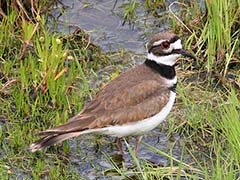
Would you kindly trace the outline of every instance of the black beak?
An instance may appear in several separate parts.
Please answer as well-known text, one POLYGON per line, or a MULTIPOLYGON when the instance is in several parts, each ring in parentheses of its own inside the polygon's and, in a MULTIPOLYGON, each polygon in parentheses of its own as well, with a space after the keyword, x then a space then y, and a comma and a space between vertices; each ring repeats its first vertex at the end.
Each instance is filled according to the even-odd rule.
POLYGON ((180 54, 186 57, 189 57, 195 60, 196 60, 196 57, 194 56, 190 53, 182 49, 174 49, 173 52, 174 53, 180 54))

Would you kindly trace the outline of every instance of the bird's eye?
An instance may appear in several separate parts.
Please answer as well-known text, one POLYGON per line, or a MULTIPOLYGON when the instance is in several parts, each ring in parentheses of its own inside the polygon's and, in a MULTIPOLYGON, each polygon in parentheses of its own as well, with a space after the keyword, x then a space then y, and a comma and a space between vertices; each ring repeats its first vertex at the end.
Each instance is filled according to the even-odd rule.
POLYGON ((165 41, 161 43, 161 47, 164 49, 168 49, 170 47, 170 43, 167 41, 165 41))

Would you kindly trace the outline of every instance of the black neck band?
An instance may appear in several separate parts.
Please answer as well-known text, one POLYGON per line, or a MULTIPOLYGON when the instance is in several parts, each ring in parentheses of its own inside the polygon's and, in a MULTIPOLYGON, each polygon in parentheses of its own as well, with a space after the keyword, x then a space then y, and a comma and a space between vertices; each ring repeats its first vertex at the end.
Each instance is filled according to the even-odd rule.
POLYGON ((171 91, 176 93, 177 83, 176 83, 174 84, 172 85, 174 86, 169 87, 169 91, 170 89, 171 91))
POLYGON ((165 65, 163 64, 159 64, 152 60, 146 59, 147 60, 143 63, 147 64, 145 65, 156 71, 162 76, 168 79, 173 79, 176 75, 176 74, 174 66, 165 65))

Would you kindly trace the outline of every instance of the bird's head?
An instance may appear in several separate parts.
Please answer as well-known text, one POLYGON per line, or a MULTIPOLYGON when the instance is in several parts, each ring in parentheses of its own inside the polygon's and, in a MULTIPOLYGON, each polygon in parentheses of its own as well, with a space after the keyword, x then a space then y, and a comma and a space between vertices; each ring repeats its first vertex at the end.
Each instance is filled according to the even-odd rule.
POLYGON ((172 66, 176 63, 176 59, 181 55, 195 59, 195 58, 193 55, 186 51, 182 49, 182 44, 181 40, 178 36, 173 33, 166 32, 164 33, 159 33, 154 36, 153 37, 151 41, 147 44, 148 56, 146 57, 150 60, 154 61, 159 64, 163 64, 165 65, 172 66))

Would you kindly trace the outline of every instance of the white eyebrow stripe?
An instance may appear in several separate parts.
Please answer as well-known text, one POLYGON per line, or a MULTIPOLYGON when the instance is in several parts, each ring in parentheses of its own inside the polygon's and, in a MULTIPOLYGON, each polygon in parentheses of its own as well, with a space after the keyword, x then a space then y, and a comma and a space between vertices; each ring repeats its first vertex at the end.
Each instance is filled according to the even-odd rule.
MULTIPOLYGON (((174 49, 182 49, 182 47, 181 40, 179 39, 173 43, 172 42, 170 46, 174 49)), ((165 40, 160 40, 153 43, 153 46, 157 46, 161 44, 162 42, 167 41, 169 40, 167 40, 163 39, 165 40)))
POLYGON ((160 40, 155 42, 154 41, 153 46, 157 46, 161 44, 163 42, 168 40, 160 40))

